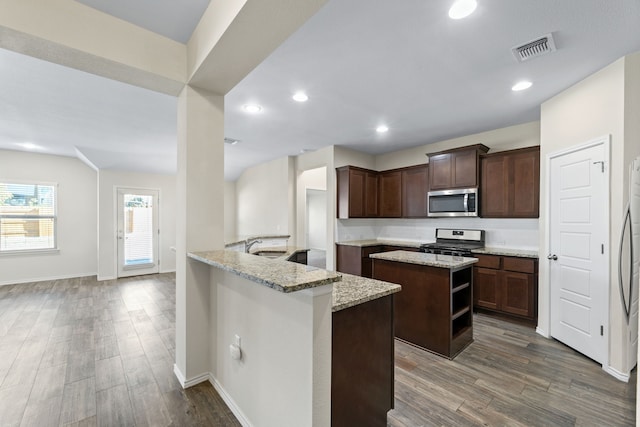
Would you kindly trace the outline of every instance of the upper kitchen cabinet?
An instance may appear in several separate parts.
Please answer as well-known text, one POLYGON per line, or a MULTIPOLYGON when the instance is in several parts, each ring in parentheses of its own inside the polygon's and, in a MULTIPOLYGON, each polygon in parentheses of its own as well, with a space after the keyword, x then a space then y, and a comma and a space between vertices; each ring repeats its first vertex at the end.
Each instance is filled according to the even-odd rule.
POLYGON ((378 217, 378 172, 352 166, 345 166, 336 169, 337 175, 337 217, 341 219, 354 218, 378 217))
POLYGON ((539 214, 539 185, 540 153, 539 146, 483 155, 481 159, 481 183, 480 190, 481 216, 495 218, 537 218, 539 214))
POLYGON ((379 216, 385 218, 397 218, 402 217, 402 170, 390 170, 379 173, 379 216))
POLYGON ((475 144, 477 145, 468 146, 442 152, 429 154, 429 178, 430 190, 442 190, 458 188, 469 188, 478 187, 479 181, 479 155, 487 152, 490 149, 482 144, 475 144))
POLYGON ((414 218, 427 217, 427 193, 429 188, 428 173, 428 165, 425 164, 406 168, 402 170, 402 216, 406 218, 414 218))

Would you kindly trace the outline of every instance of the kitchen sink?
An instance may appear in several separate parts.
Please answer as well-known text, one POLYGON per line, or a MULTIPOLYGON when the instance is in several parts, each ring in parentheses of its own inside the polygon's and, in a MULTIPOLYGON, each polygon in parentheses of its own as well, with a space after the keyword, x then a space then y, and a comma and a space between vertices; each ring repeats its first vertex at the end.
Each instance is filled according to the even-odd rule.
POLYGON ((257 251, 252 253, 252 254, 265 257, 272 258, 276 258, 281 257, 287 253, 286 251, 265 250, 259 250, 257 251))

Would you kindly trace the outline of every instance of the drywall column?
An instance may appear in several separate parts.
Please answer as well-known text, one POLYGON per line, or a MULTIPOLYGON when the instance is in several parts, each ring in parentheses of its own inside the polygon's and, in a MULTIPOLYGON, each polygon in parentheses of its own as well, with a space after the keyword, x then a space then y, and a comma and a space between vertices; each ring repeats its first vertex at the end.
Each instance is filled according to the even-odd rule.
POLYGON ((223 145, 224 105, 222 96, 186 86, 178 97, 178 146, 176 260, 176 356, 175 373, 185 388, 208 379, 209 363, 210 298, 209 269, 207 265, 187 258, 186 252, 224 248, 223 228, 224 224, 224 149, 223 145))

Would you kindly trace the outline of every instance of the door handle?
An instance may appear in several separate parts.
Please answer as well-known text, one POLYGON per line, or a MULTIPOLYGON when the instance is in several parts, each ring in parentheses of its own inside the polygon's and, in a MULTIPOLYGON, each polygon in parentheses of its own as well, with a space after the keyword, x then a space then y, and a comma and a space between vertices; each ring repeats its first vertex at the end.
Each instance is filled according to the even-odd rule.
POLYGON ((558 259, 557 255, 553 254, 554 255, 550 254, 547 257, 548 260, 552 260, 556 261, 558 259))

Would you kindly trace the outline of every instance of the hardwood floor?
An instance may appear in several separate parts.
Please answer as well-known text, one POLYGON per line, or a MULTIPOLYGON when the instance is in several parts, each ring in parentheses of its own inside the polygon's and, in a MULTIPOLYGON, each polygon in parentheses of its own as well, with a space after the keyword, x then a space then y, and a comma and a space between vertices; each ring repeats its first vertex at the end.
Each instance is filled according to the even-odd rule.
POLYGON ((623 383, 604 372, 600 365, 556 341, 546 339, 537 334, 533 328, 508 322, 477 313, 474 317, 474 342, 452 361, 439 357, 396 340, 395 409, 388 413, 388 426, 630 426, 635 425, 636 373, 634 369, 630 383, 623 383))
MULTIPOLYGON (((175 322, 175 278, 171 273, 101 282, 92 277, 6 286, 0 286, 0 426, 236 426, 240 424, 208 382, 183 391, 173 373, 175 322)), ((388 426, 455 426, 478 425, 501 426, 621 426, 635 424, 635 370, 629 384, 623 383, 604 373, 599 365, 559 343, 539 336, 532 329, 483 315, 475 315, 475 341, 454 360, 450 361, 396 341, 396 407, 388 415, 388 426)))
POLYGON ((173 273, 99 282, 90 277, 75 279, 32 283, 0 287, 0 426, 236 426, 240 425, 211 385, 207 383, 183 390, 173 373, 175 334, 175 279, 173 273))

